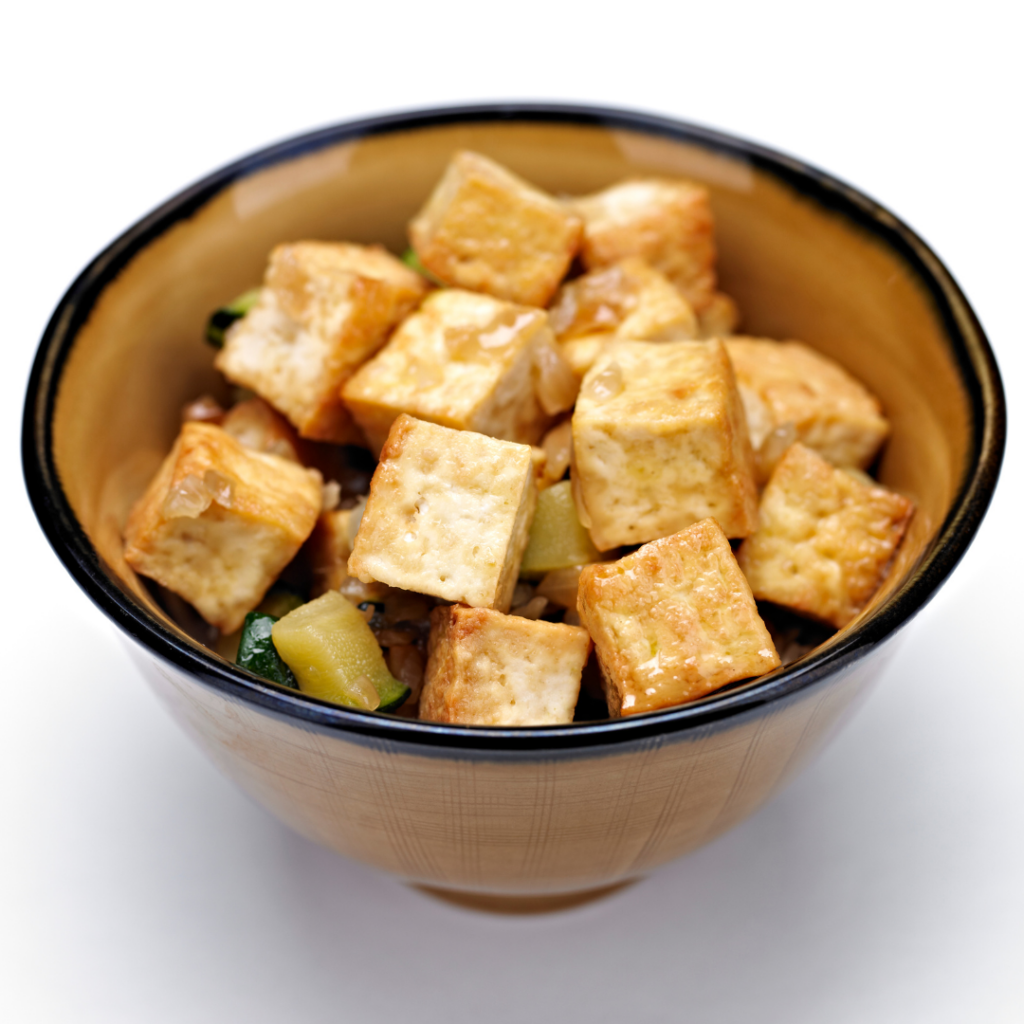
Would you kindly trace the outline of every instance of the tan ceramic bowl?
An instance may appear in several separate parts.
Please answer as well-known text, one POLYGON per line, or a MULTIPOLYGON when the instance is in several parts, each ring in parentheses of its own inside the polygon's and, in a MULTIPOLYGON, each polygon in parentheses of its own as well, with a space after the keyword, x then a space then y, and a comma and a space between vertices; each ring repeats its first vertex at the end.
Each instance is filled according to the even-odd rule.
POLYGON ((787 782, 819 748, 880 669, 896 633, 945 580, 973 537, 995 486, 1005 434, 999 375, 978 323, 947 271, 921 241, 892 215, 849 187, 776 153, 691 126, 632 113, 571 107, 497 106, 402 115, 339 126, 262 151, 210 176, 138 223, 92 263, 66 294, 43 338, 28 393, 24 439, 26 480, 42 527, 74 578, 130 638, 140 668, 176 718, 223 771, 298 832, 340 852, 422 884, 470 893, 524 897, 585 892, 637 876, 711 839, 744 818, 787 782), (383 243, 401 253, 407 223, 437 180, 452 151, 463 146, 488 154, 552 193, 587 193, 634 174, 683 175, 710 186, 718 229, 722 286, 739 301, 747 333, 806 340, 843 364, 881 397, 894 430, 879 467, 882 482, 913 497, 918 509, 889 579, 863 615, 798 663, 750 684, 675 710, 621 720, 515 731, 437 725, 345 710, 266 684, 198 645, 160 611, 121 557, 121 531, 127 511, 172 443, 184 401, 219 385, 201 335, 209 311, 260 279, 267 252, 275 243, 307 237, 383 243))

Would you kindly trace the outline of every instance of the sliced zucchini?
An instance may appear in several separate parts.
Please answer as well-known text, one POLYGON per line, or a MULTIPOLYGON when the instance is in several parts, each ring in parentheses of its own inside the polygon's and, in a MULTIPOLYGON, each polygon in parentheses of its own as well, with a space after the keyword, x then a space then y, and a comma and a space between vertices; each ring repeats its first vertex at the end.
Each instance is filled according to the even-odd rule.
POLYGON ((207 343, 216 348, 223 348, 225 333, 232 324, 247 314, 258 302, 261 292, 261 288, 254 288, 244 293, 225 306, 219 308, 212 313, 207 323, 205 334, 205 339, 207 343))
POLYGON ((572 494, 571 481, 566 479, 540 492, 536 510, 520 569, 520 575, 530 578, 538 578, 554 570, 584 565, 601 559, 600 553, 593 543, 588 532, 579 521, 572 494))
POLYGON ((276 649, 294 673, 301 691, 321 699, 355 708, 386 711, 398 707, 409 695, 409 688, 392 677, 386 666, 381 648, 362 613, 336 591, 330 591, 294 610, 273 625, 272 636, 276 649))
POLYGON ((249 612, 244 621, 236 658, 236 664, 260 676, 280 685, 295 689, 299 688, 295 676, 276 650, 272 637, 272 627, 279 620, 276 616, 259 611, 249 612))

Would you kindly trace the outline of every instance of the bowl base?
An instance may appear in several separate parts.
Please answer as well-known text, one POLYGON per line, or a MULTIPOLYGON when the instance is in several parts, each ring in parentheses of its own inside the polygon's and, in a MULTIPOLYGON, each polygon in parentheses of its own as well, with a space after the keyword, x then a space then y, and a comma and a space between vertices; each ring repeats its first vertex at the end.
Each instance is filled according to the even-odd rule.
POLYGON ((636 879, 630 879, 602 887, 569 893, 530 895, 487 894, 447 889, 414 883, 413 887, 433 897, 464 908, 486 913, 510 915, 526 915, 552 913, 572 909, 590 902, 605 898, 633 884, 636 879))

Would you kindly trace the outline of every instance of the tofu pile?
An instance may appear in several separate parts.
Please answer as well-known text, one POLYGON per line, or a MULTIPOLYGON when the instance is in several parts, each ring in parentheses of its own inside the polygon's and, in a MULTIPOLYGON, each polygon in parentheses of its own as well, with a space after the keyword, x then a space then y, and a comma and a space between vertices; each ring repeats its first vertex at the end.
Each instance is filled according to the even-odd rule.
POLYGON ((375 245, 307 240, 279 244, 271 253, 257 303, 228 330, 213 365, 245 396, 230 409, 194 402, 176 443, 125 524, 125 559, 136 571, 182 597, 224 635, 236 631, 286 569, 313 595, 335 590, 364 610, 395 674, 406 673, 413 693, 400 713, 458 725, 513 727, 570 724, 576 714, 585 670, 593 657, 610 717, 665 710, 775 670, 782 662, 763 615, 775 605, 836 629, 846 626, 865 609, 883 580, 913 512, 912 502, 866 476, 890 430, 877 399, 839 365, 804 343, 736 335, 740 310, 718 286, 710 191, 682 179, 637 178, 584 197, 555 197, 480 153, 457 152, 409 227, 410 253, 402 260, 375 245), (378 460, 366 493, 331 478, 330 466, 364 448, 378 460))

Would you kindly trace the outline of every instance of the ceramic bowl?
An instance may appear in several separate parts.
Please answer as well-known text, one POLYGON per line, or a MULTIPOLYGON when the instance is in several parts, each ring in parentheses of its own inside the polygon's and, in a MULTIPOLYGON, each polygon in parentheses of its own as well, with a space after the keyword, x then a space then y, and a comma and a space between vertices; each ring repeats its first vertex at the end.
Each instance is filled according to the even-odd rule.
POLYGON ((23 439, 26 481, 40 524, 72 576, 123 632, 146 679, 209 757, 247 792, 298 832, 347 856, 439 889, 520 898, 586 892, 637 876, 721 834, 768 800, 819 750, 879 672, 901 630, 945 581, 977 530, 996 483, 1004 437, 1004 406, 997 368, 976 318, 945 267, 918 237, 884 208, 834 178, 760 146, 682 123, 625 111, 546 105, 496 105, 392 115, 330 128, 256 152, 184 191, 120 236, 71 285, 44 334, 28 390, 23 439), (201 335, 209 311, 260 279, 268 250, 277 243, 306 237, 378 242, 402 252, 407 224, 458 147, 483 151, 552 193, 581 194, 637 174, 686 176, 709 186, 716 215, 722 287, 740 303, 746 333, 805 340, 846 366, 882 399, 893 429, 879 467, 881 481, 913 498, 918 509, 887 581, 861 616, 803 659, 752 683, 667 712, 570 726, 509 730, 445 726, 347 710, 265 684, 196 643, 161 611, 121 557, 121 532, 127 510, 171 445, 185 400, 219 386, 201 335))

